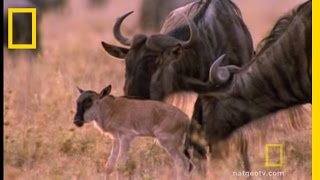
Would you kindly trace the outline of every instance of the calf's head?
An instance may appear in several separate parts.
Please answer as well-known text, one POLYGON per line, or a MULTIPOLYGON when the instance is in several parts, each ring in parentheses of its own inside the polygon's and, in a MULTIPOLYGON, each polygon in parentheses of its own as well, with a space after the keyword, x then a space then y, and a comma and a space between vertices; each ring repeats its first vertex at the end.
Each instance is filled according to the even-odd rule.
POLYGON ((91 115, 88 114, 91 108, 94 108, 94 105, 98 102, 96 101, 110 94, 111 90, 111 85, 109 85, 103 89, 98 95, 98 93, 91 90, 88 90, 86 91, 79 88, 78 89, 80 93, 80 95, 77 100, 77 108, 76 113, 74 117, 74 124, 79 127, 83 126, 83 124, 89 122, 93 120, 91 115))
POLYGON ((124 59, 126 67, 125 72, 125 84, 124 89, 125 95, 139 99, 150 99, 151 94, 150 89, 154 83, 158 83, 160 79, 159 75, 164 73, 167 66, 171 66, 171 62, 184 59, 186 55, 185 51, 191 47, 197 39, 197 28, 193 21, 189 20, 186 16, 189 26, 189 33, 185 35, 190 39, 183 41, 171 36, 162 34, 156 34, 149 36, 142 34, 137 34, 131 39, 125 37, 121 34, 120 29, 123 20, 133 12, 130 12, 118 18, 113 28, 113 32, 116 39, 122 44, 131 48, 120 47, 103 42, 102 43, 103 48, 112 56, 120 59, 124 59))

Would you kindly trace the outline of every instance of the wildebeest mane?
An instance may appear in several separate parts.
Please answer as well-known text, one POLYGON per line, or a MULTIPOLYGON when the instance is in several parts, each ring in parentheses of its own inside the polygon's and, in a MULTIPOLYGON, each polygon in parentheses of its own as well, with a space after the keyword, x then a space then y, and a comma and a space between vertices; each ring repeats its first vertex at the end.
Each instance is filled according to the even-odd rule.
POLYGON ((304 9, 304 7, 312 0, 308 1, 307 1, 283 16, 278 20, 268 36, 261 40, 257 47, 256 54, 257 57, 267 49, 280 38, 287 29, 287 28, 291 23, 295 17, 300 11, 304 9))

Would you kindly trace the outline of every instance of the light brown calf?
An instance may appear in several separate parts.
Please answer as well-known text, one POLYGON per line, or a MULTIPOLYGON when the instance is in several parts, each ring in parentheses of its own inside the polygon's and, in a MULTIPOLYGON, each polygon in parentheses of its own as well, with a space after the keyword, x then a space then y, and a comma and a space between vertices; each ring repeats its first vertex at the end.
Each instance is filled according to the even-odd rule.
POLYGON ((108 134, 113 140, 113 145, 111 155, 110 155, 106 164, 106 173, 109 174, 117 167, 123 166, 126 162, 128 158, 128 151, 132 140, 138 136, 144 136, 155 137, 174 161, 176 168, 180 169, 178 177, 181 177, 181 173, 190 169, 191 165, 186 155, 182 152, 182 148, 184 148, 184 143, 189 124, 189 120, 187 115, 177 108, 171 105, 155 101, 147 100, 136 100, 123 97, 115 97, 110 95, 111 89, 111 84, 105 88, 99 94, 93 91, 84 91, 80 89, 79 90, 81 94, 77 101, 77 111, 74 118, 74 124, 80 127, 85 123, 92 122, 105 134, 108 134))

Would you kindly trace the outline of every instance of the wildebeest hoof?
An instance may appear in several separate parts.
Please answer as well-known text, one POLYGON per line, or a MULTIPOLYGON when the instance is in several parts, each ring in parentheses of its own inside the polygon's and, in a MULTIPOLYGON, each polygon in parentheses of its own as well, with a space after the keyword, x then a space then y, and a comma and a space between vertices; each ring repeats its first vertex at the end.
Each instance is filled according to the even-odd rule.
POLYGON ((110 174, 114 171, 114 167, 112 166, 106 166, 106 171, 105 169, 106 174, 110 174))

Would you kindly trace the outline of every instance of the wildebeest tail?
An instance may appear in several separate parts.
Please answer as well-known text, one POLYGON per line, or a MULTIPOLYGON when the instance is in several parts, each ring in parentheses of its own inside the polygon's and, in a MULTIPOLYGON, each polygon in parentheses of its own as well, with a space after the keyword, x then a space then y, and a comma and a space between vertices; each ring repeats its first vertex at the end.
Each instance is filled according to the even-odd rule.
POLYGON ((189 126, 185 135, 184 143, 184 147, 183 151, 184 155, 188 158, 189 162, 189 167, 188 171, 191 172, 193 168, 193 166, 191 162, 189 161, 191 161, 191 157, 189 151, 188 151, 190 147, 190 141, 189 130, 189 126))

